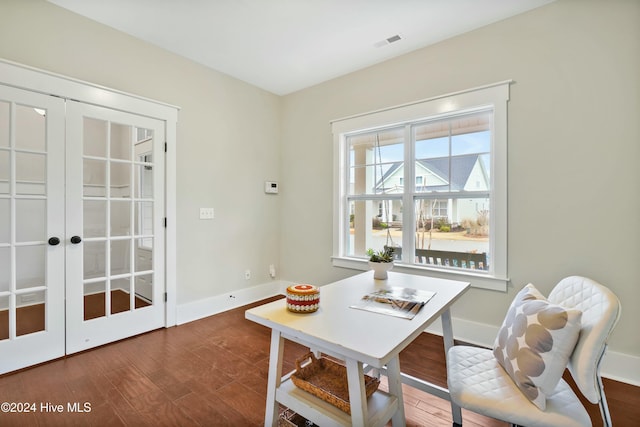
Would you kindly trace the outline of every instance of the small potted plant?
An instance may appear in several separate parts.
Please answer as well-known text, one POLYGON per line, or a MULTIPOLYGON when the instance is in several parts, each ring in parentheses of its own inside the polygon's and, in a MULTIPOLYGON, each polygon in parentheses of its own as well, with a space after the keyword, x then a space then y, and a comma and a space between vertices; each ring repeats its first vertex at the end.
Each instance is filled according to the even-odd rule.
POLYGON ((367 254, 369 257, 369 267, 374 270, 374 279, 379 279, 383 280, 388 278, 388 273, 387 272, 393 268, 393 252, 394 252, 392 247, 387 247, 383 250, 375 251, 372 248, 368 249, 367 254))

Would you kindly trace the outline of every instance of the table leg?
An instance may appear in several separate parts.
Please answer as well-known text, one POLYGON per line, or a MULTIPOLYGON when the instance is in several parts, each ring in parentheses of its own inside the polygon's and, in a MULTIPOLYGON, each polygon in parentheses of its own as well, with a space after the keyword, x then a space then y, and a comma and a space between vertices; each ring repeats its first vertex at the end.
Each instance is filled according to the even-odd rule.
POLYGON ((404 409, 402 386, 402 380, 400 367, 399 356, 397 355, 387 363, 387 373, 389 393, 397 398, 398 402, 398 408, 392 419, 392 423, 394 427, 405 426, 406 424, 404 409))
POLYGON ((278 425, 278 410, 279 406, 276 400, 276 389, 281 385, 284 341, 279 331, 272 330, 270 350, 267 395, 266 400, 265 427, 272 427, 278 425))
POLYGON ((366 425, 365 421, 367 417, 367 404, 363 366, 362 362, 352 359, 346 358, 347 376, 351 414, 351 424, 354 426, 362 426, 366 425))
MULTIPOLYGON (((452 324, 450 310, 448 309, 442 313, 441 318, 443 332, 443 336, 445 356, 445 363, 447 363, 447 358, 448 350, 454 345, 454 341, 452 329, 452 324)), ((453 423, 458 425, 462 425, 462 421, 461 408, 451 400, 452 413, 453 423)))

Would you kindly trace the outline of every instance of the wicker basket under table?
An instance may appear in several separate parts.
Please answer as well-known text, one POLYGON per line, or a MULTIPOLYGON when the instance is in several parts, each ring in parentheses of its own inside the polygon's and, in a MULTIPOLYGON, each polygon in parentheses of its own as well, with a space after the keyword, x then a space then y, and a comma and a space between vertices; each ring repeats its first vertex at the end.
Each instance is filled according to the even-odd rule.
POLYGON ((307 420, 303 417, 290 409, 286 409, 283 413, 281 413, 278 419, 278 427, 318 427, 317 425, 307 420))
MULTIPOLYGON (((296 361, 296 372, 291 375, 291 379, 296 386, 337 407, 350 415, 349 391, 348 386, 346 367, 327 358, 323 357, 317 359, 313 353, 309 352, 296 361), (311 363, 301 367, 301 363, 308 359, 311 359, 311 363)), ((379 379, 364 374, 365 392, 367 398, 371 396, 377 389, 379 385, 379 379)))

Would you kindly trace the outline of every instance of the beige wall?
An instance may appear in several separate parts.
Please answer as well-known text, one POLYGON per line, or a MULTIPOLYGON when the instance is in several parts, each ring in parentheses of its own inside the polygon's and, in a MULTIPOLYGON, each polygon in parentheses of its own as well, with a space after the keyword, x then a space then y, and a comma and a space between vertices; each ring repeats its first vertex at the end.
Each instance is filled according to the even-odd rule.
POLYGON ((507 293, 472 289, 455 308, 454 317, 498 326, 515 291, 531 280, 547 293, 560 278, 573 273, 590 276, 613 288, 623 302, 623 316, 612 340, 612 350, 640 358, 640 316, 634 306, 640 302, 639 257, 640 168, 635 164, 640 157, 640 3, 633 0, 563 0, 387 62, 281 98, 181 58, 40 0, 0 0, 0 57, 181 106, 178 127, 178 302, 183 304, 269 281, 266 268, 271 262, 279 266, 279 278, 321 284, 356 272, 331 267, 333 178, 330 120, 507 79, 514 79, 509 110, 509 273, 513 284, 507 293), (275 197, 263 194, 263 180, 281 180, 281 193, 275 197), (198 207, 215 207, 215 221, 198 221, 198 207), (244 269, 253 269, 253 279, 245 282, 244 269))
POLYGON ((640 303, 640 230, 638 223, 640 208, 640 119, 640 2, 628 0, 606 1, 560 1, 530 12, 285 97, 283 111, 282 183, 284 188, 281 211, 283 275, 289 279, 321 284, 355 272, 331 267, 333 171, 330 120, 513 78, 509 108, 509 181, 508 270, 512 283, 507 294, 473 288, 454 308, 453 316, 498 327, 515 292, 531 280, 546 294, 559 279, 574 274, 590 276, 612 288, 623 302, 623 316, 613 336, 611 350, 640 357, 640 311, 634 308, 640 303))
POLYGON ((178 223, 177 271, 179 304, 209 297, 268 282, 268 264, 278 264, 279 232, 278 199, 264 195, 264 180, 279 180, 280 136, 280 98, 223 74, 203 67, 41 0, 0 0, 0 57, 17 62, 179 106, 177 148, 177 218, 168 218, 178 223), (199 207, 214 207, 216 218, 212 221, 199 221, 199 207), (248 268, 253 271, 252 280, 245 280, 244 272, 248 268))

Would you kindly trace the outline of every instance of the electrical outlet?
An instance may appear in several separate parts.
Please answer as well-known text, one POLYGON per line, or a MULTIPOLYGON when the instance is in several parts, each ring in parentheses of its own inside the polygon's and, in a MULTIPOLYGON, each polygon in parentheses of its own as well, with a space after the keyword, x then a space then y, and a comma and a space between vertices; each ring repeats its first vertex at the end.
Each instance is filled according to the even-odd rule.
POLYGON ((251 270, 247 269, 246 271, 245 269, 245 280, 250 280, 251 278, 251 270))

